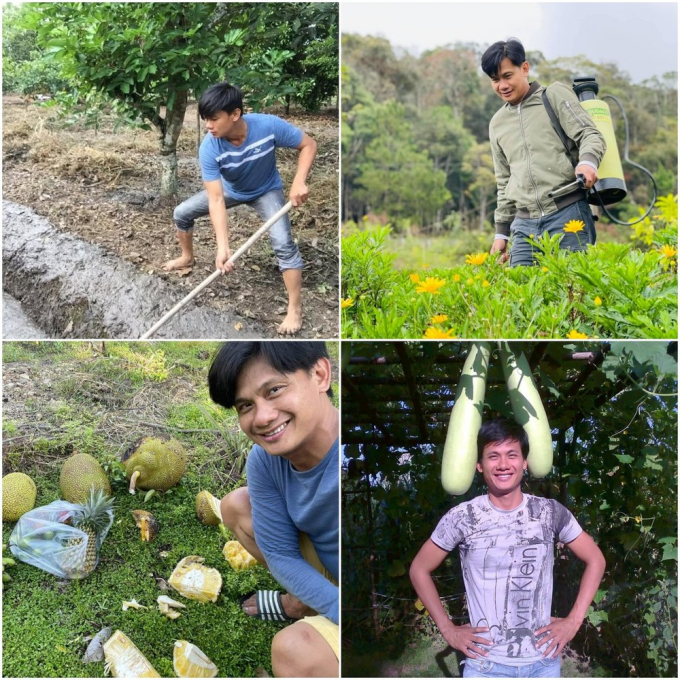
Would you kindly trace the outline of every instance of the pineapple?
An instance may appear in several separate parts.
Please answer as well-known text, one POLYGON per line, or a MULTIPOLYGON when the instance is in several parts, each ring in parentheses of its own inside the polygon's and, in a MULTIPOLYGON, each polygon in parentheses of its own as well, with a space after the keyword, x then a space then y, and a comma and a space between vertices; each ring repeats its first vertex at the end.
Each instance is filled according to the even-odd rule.
MULTIPOLYGON (((110 524, 114 499, 106 496, 102 490, 91 489, 89 498, 81 504, 77 513, 72 517, 72 525, 86 533, 88 538, 85 552, 79 551, 79 563, 76 567, 75 571, 81 572, 83 576, 87 576, 94 570, 97 560, 97 550, 103 539, 103 534, 110 524)), ((83 539, 75 539, 80 543, 83 539)))

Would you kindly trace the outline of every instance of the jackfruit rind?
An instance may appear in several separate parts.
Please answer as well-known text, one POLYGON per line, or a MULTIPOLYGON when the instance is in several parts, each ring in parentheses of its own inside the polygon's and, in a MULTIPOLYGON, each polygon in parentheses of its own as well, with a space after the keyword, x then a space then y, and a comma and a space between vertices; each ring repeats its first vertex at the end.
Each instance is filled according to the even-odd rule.
POLYGON ((102 490, 107 496, 111 496, 111 487, 106 473, 93 456, 86 454, 75 454, 66 460, 62 467, 60 478, 60 487, 64 500, 73 503, 83 503, 88 500, 92 487, 95 491, 102 490))
POLYGON ((219 501, 208 491, 204 490, 199 493, 196 497, 196 515, 201 523, 211 526, 219 525, 222 521, 220 505, 219 501))
POLYGON ((214 663, 195 645, 184 640, 179 640, 175 642, 173 654, 173 665, 176 675, 181 678, 211 678, 216 677, 218 673, 218 669, 214 663))
POLYGON ((2 479, 2 505, 3 509, 2 516, 3 521, 18 521, 21 516, 34 508, 37 494, 37 489, 35 483, 26 473, 15 472, 7 475, 2 479))
POLYGON ((186 453, 180 442, 167 436, 151 437, 147 436, 140 439, 131 446, 123 455, 121 460, 124 466, 128 480, 138 471, 134 487, 144 490, 153 489, 164 491, 175 486, 183 476, 186 465, 186 453))
POLYGON ((113 677, 130 678, 161 677, 132 641, 118 629, 114 634, 103 646, 106 661, 105 672, 110 672, 113 677))
POLYGON ((200 556, 193 555, 184 558, 178 563, 168 581, 169 585, 183 596, 202 602, 216 602, 222 586, 222 576, 216 569, 207 567, 202 564, 206 559, 200 556))
POLYGON ((223 554, 226 559, 234 570, 242 570, 247 569, 257 564, 257 559, 247 551, 240 542, 233 540, 235 541, 228 541, 223 548, 223 554))

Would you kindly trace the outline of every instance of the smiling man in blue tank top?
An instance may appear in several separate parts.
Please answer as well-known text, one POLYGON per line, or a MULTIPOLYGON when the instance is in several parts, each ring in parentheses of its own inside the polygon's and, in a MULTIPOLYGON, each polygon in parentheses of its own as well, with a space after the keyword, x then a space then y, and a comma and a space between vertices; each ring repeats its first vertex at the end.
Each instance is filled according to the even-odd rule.
MULTIPOLYGON (((250 205, 264 222, 276 213, 286 202, 283 191, 283 183, 276 166, 275 149, 281 146, 300 150, 296 174, 289 190, 289 198, 295 208, 308 200, 309 190, 306 181, 316 154, 317 143, 303 131, 276 116, 252 113, 243 115, 242 91, 237 87, 224 82, 210 87, 199 100, 198 111, 208 130, 199 150, 200 165, 205 189, 182 203, 173 211, 181 256, 164 264, 165 271, 181 269, 194 265, 193 228, 195 219, 209 214, 216 235, 217 247, 215 266, 225 273, 234 269, 233 264, 227 262, 231 254, 228 225, 227 208, 242 204, 250 205)), ((297 245, 293 239, 288 215, 284 215, 269 229, 269 236, 281 270, 288 297, 287 314, 277 331, 281 334, 293 334, 300 330, 302 323, 301 287, 303 262, 297 245)))
POLYGON ((236 536, 238 540, 275 578, 287 592, 260 590, 243 597, 242 606, 245 613, 265 621, 294 621, 291 625, 278 632, 272 641, 272 668, 277 677, 337 677, 339 644, 339 442, 339 413, 331 401, 331 366, 324 342, 231 342, 224 345, 213 361, 209 374, 210 395, 215 402, 227 408, 235 408, 241 429, 254 443, 247 460, 247 487, 236 488, 221 500, 222 521, 236 536))

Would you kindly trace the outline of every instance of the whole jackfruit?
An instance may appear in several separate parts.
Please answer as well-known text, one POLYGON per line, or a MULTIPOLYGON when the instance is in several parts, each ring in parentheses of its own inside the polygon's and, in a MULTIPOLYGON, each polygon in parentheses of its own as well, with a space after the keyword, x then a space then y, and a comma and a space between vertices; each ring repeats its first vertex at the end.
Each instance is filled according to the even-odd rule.
POLYGON ((60 487, 64 500, 73 503, 83 503, 89 499, 91 489, 100 490, 107 496, 111 496, 111 487, 106 473, 93 456, 87 454, 75 454, 66 460, 62 467, 60 478, 60 487))
POLYGON ((121 459, 130 483, 130 492, 135 493, 137 487, 144 490, 153 489, 165 491, 176 485, 183 476, 186 465, 186 455, 183 447, 177 440, 166 437, 143 437, 130 447, 121 459))
POLYGON ((2 516, 3 521, 17 521, 25 513, 34 508, 37 494, 36 486, 32 479, 27 475, 23 473, 16 472, 6 475, 2 480, 2 505, 3 509, 2 516))
POLYGON ((222 523, 222 519, 220 503, 209 491, 205 490, 199 493, 196 498, 196 515, 201 523, 214 526, 222 523))

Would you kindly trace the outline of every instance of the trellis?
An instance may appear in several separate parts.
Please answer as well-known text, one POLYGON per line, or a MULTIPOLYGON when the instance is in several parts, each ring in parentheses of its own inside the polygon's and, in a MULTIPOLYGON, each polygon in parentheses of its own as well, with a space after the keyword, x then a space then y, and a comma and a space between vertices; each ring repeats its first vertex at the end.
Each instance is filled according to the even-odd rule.
MULTIPOLYGON (((384 596, 376 589, 376 570, 377 556, 386 549, 375 545, 373 537, 372 489, 376 481, 371 478, 370 446, 409 447, 427 445, 442 447, 445 440, 448 420, 454 403, 456 388, 469 343, 453 342, 446 343, 386 342, 343 343, 342 402, 342 442, 345 447, 346 476, 361 478, 360 487, 351 490, 343 483, 343 508, 351 496, 362 496, 368 511, 368 545, 357 545, 343 539, 343 551, 368 553, 367 577, 370 585, 372 622, 376 638, 380 638, 381 628, 379 614, 384 596)), ((533 370, 543 361, 569 367, 560 388, 565 398, 570 399, 582 389, 603 359, 609 344, 594 345, 587 352, 564 348, 554 357, 555 345, 548 342, 513 342, 513 351, 525 351, 533 370)), ((491 361, 487 382, 487 391, 506 384, 499 364, 491 361)), ((557 441, 558 465, 566 449, 566 428, 561 427, 553 438, 557 441)), ((551 415, 550 380, 545 374, 545 384, 538 382, 550 420, 551 415)), ((621 388, 620 383, 603 393, 601 400, 609 399, 614 391, 621 388)))

